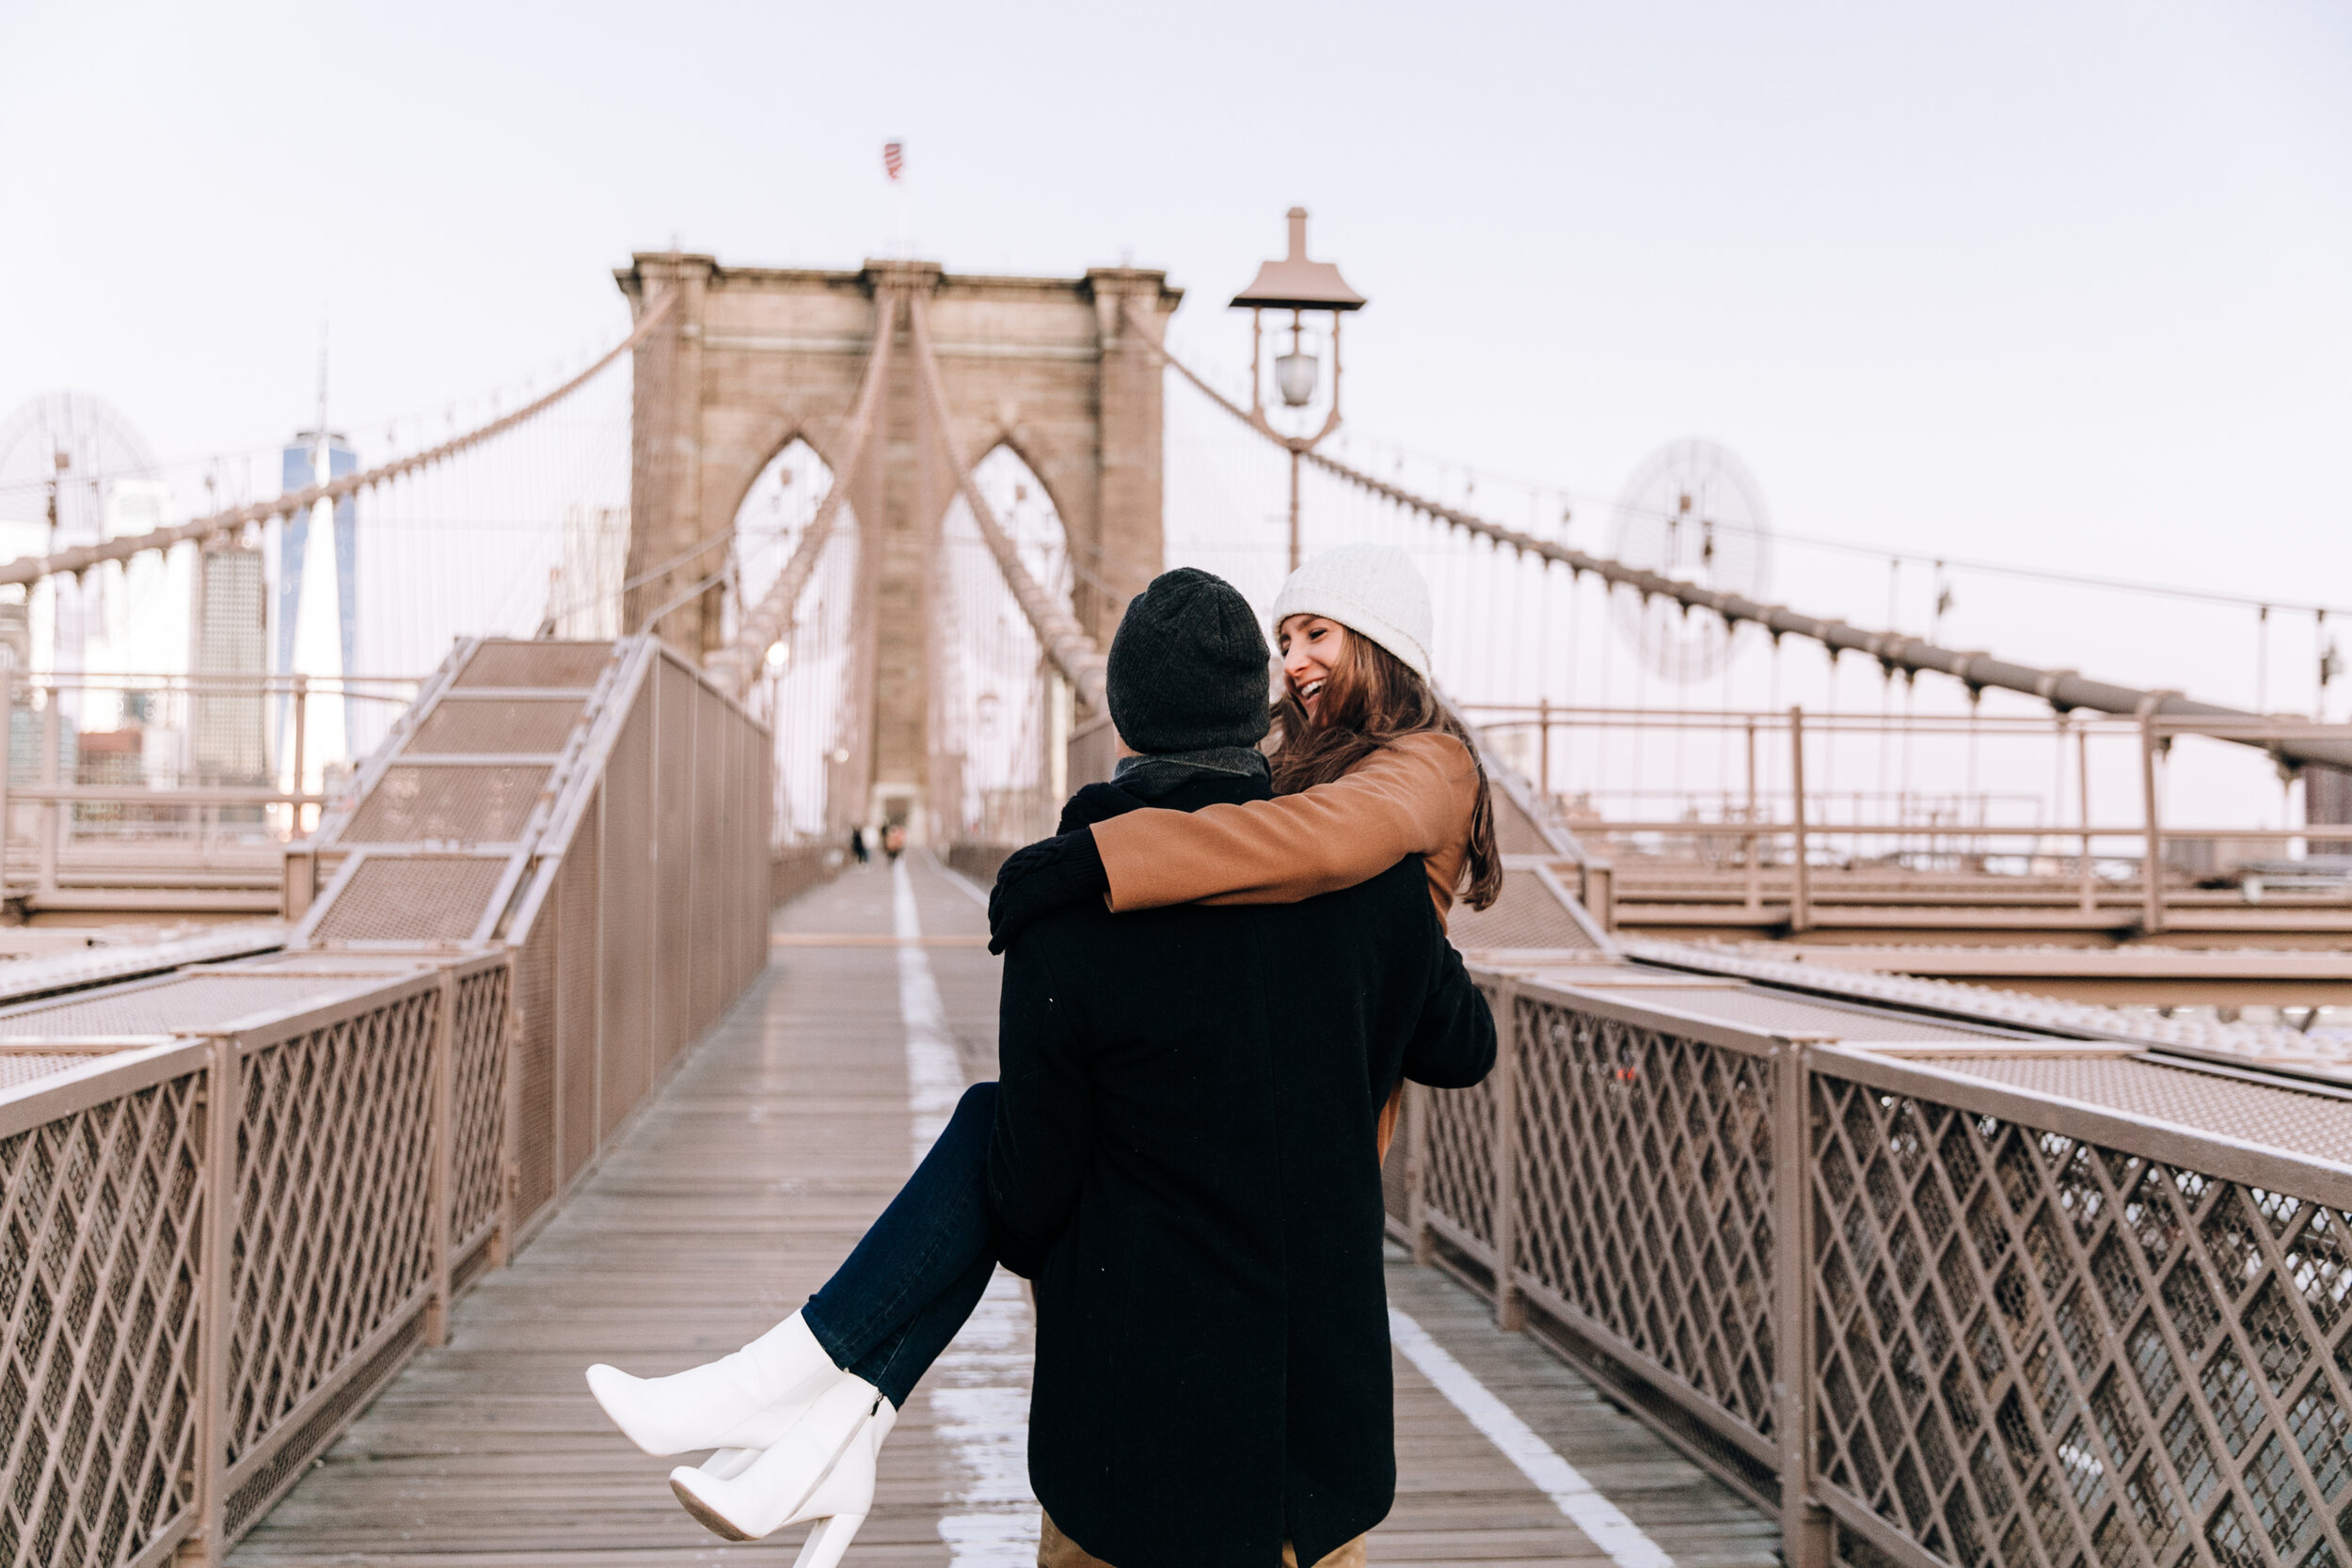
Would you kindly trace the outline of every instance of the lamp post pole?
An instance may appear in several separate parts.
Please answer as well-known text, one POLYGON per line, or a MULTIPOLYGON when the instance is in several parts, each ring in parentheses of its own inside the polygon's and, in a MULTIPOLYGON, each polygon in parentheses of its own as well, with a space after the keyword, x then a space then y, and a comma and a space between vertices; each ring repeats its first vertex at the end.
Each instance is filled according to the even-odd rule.
POLYGON ((1290 458, 1287 559, 1289 569, 1295 572, 1301 562, 1301 469, 1304 456, 1340 426, 1340 315, 1360 309, 1367 301, 1345 283, 1334 263, 1309 261, 1306 255, 1306 210, 1295 207, 1288 212, 1288 257, 1263 263, 1251 286, 1232 300, 1233 309, 1249 309, 1252 318, 1251 394, 1250 423, 1286 448, 1290 458), (1275 381, 1283 406, 1302 409, 1313 402, 1321 366, 1302 342, 1303 313, 1310 310, 1330 312, 1331 358, 1330 403, 1324 424, 1311 435, 1295 436, 1276 430, 1266 416, 1260 368, 1263 362, 1263 311, 1287 309, 1293 315, 1289 351, 1275 360, 1275 381))
POLYGON ((1300 516, 1300 497, 1302 451, 1294 445, 1289 451, 1290 470, 1288 522, 1288 570, 1295 573, 1301 564, 1300 516))

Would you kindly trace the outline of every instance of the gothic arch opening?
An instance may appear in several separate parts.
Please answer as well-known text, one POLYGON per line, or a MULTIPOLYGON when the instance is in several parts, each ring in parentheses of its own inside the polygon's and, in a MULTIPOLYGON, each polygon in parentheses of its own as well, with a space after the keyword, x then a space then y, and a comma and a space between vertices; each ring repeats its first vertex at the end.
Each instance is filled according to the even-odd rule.
MULTIPOLYGON (((1044 663, 1039 643, 961 494, 943 516, 931 629, 930 803, 935 835, 951 842, 1022 844, 1052 832, 1065 784, 1063 761, 1070 715, 1068 694, 1044 663)), ((1075 575, 1063 521, 1043 483, 1011 446, 999 443, 974 466, 977 485, 1030 575, 1063 607, 1071 602, 1075 575)))
MULTIPOLYGON (((858 747, 858 708, 852 689, 856 660, 850 610, 856 593, 858 531, 852 508, 841 505, 796 603, 790 632, 771 648, 749 698, 754 711, 771 726, 775 736, 774 832, 785 841, 828 839, 845 832, 856 810, 843 781, 858 747)), ((795 436, 762 468, 739 505, 726 555, 725 635, 732 641, 744 614, 767 596, 806 539, 835 477, 807 441, 795 436)))

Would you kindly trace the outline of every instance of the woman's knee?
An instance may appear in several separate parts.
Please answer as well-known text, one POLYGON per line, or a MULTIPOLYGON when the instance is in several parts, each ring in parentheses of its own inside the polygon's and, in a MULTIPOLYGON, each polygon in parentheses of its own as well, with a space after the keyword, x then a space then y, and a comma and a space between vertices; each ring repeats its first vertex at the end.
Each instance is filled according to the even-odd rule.
POLYGON ((964 1091, 955 1113, 956 1120, 970 1118, 993 1125, 997 1104, 998 1085, 994 1080, 973 1084, 964 1091))

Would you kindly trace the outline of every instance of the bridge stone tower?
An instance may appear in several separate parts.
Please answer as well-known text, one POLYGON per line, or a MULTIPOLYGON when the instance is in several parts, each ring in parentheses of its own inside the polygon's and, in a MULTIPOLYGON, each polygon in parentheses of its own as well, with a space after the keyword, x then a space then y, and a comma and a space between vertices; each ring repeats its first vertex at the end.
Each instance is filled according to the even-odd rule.
POLYGON ((677 306, 635 352, 630 538, 624 621, 703 659, 722 645, 723 589, 695 587, 722 566, 738 508, 767 463, 799 437, 832 467, 856 513, 861 541, 858 689, 865 755, 849 762, 837 796, 868 800, 893 818, 917 812, 928 795, 928 599, 940 525, 959 480, 930 456, 906 317, 898 313, 875 428, 854 473, 842 473, 843 439, 875 340, 878 298, 894 286, 924 294, 954 433, 973 460, 1008 444, 1038 477, 1063 522, 1075 571, 1074 613, 1104 647, 1128 599, 1162 567, 1162 385, 1159 362, 1122 309, 1129 298, 1162 324, 1182 297, 1160 271, 1099 267, 1075 279, 953 275, 931 261, 870 261, 856 272, 724 267, 706 254, 640 254, 614 277, 638 318, 674 293, 677 306))

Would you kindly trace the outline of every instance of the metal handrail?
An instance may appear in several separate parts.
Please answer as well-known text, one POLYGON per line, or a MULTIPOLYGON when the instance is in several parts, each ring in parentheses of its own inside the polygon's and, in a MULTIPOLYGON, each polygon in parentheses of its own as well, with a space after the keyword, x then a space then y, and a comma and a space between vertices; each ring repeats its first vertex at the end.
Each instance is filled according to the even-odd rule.
POLYGON ((1484 970, 1502 1049, 1486 1085, 1409 1096, 1401 1177, 1387 1193, 1391 1232, 1489 1294, 1505 1327, 1534 1327, 1680 1448, 1780 1519, 1791 1568, 1888 1560, 1906 1568, 1963 1568, 2025 1559, 2020 1531, 2057 1560, 2157 1568, 2178 1560, 2183 1535, 2208 1539, 2224 1560, 2283 1568, 2345 1556, 2352 1513, 2339 1517, 2346 1424, 2312 1418, 2352 1406, 2352 1156, 2337 1101, 2256 1071, 2218 1077, 2109 1044, 1987 1037, 1954 1024, 1955 1044, 1859 1046, 1867 1013, 1835 1033, 1776 1032, 1649 1001, 1484 970), (2003 1059, 2081 1056, 2084 1086, 2063 1092, 1999 1078, 2003 1059), (1904 1052, 1973 1055, 1989 1068, 1901 1057, 1904 1052))

